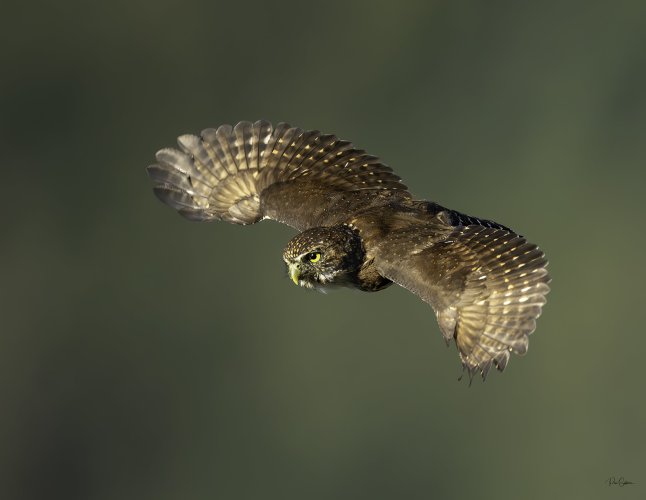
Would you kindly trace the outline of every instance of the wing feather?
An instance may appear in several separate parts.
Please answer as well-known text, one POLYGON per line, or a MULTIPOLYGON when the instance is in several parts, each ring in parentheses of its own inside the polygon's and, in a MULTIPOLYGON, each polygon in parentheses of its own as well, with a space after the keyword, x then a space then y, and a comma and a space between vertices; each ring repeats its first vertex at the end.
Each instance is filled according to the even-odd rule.
MULTIPOLYGON (((528 337, 536 328, 536 322, 546 301, 550 278, 546 270, 547 262, 542 251, 535 245, 509 230, 481 225, 453 227, 449 233, 438 232, 436 227, 429 231, 425 241, 416 240, 417 249, 411 244, 409 236, 398 238, 396 233, 377 246, 375 264, 382 275, 417 294, 434 308, 442 332, 447 342, 454 338, 463 365, 471 375, 480 372, 484 378, 492 365, 502 372, 506 366, 511 352, 521 355, 527 353, 528 337)), ((416 231, 424 236, 425 227, 420 227, 416 231)), ((451 220, 445 215, 447 223, 451 220)))
POLYGON ((161 200, 189 219, 206 221, 223 220, 240 224, 254 223, 264 218, 271 218, 302 229, 325 223, 329 224, 346 217, 353 211, 392 195, 409 198, 409 193, 398 177, 375 157, 353 147, 351 143, 317 131, 305 131, 282 123, 274 128, 268 121, 240 122, 233 127, 228 125, 203 130, 199 136, 183 135, 178 138, 179 149, 165 148, 156 153, 157 163, 147 168, 154 185, 154 191, 161 200))

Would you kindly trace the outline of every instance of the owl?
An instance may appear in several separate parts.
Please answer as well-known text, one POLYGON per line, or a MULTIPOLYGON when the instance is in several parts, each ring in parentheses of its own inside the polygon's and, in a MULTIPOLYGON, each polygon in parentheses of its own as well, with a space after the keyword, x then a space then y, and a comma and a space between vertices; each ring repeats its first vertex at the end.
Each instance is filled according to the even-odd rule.
POLYGON ((547 261, 541 249, 504 225, 451 210, 432 201, 416 200, 389 166, 346 141, 318 131, 306 131, 281 122, 275 128, 267 121, 256 121, 205 129, 198 135, 183 135, 178 138, 179 149, 166 148, 156 152, 157 163, 147 168, 156 196, 191 221, 223 221, 245 225, 268 219, 287 224, 300 232, 288 242, 282 256, 290 278, 297 286, 322 290, 333 287, 348 287, 367 292, 381 291, 394 283, 416 294, 433 308, 445 342, 455 342, 463 368, 471 377, 479 373, 484 379, 492 366, 503 372, 512 353, 524 355, 549 291, 547 261))

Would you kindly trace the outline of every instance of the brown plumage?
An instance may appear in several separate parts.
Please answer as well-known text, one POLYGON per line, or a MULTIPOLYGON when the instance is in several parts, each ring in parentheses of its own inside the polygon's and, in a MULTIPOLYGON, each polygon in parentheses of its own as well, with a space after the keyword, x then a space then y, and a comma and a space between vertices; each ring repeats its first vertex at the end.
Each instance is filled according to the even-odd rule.
POLYGON ((239 224, 249 224, 271 218, 302 231, 290 241, 282 255, 294 283, 311 288, 343 286, 378 292, 394 282, 412 291, 433 307, 445 341, 455 340, 462 363, 470 375, 479 372, 484 378, 492 365, 503 371, 511 353, 524 354, 549 289, 544 253, 505 226, 452 211, 432 202, 414 200, 399 178, 382 162, 336 137, 279 124, 275 129, 265 120, 204 130, 199 136, 185 135, 177 139, 181 150, 161 149, 156 156, 158 163, 147 168, 157 196, 188 219, 202 221, 222 220, 239 224))

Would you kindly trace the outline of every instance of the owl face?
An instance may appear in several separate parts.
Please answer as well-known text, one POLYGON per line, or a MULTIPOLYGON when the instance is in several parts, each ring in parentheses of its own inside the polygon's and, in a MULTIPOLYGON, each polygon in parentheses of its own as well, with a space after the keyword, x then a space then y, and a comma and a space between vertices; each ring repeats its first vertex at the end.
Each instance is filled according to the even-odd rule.
POLYGON ((360 267, 362 254, 360 241, 355 233, 343 226, 328 228, 313 228, 299 234, 289 242, 283 253, 283 259, 287 265, 288 274, 294 283, 304 287, 322 289, 330 286, 346 284, 351 281, 360 267))

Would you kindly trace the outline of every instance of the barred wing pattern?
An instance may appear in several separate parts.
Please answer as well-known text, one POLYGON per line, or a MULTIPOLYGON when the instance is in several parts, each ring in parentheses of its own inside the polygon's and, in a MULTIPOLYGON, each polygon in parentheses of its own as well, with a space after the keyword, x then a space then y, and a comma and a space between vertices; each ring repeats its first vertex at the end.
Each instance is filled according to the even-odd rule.
POLYGON ((162 149, 156 154, 157 164, 149 166, 147 170, 154 183, 154 191, 158 197, 188 219, 202 221, 222 220, 239 224, 252 224, 264 218, 274 219, 302 230, 319 225, 333 223, 347 216, 348 211, 363 205, 369 205, 375 198, 386 195, 409 197, 406 187, 392 171, 375 157, 354 148, 351 143, 316 131, 306 131, 281 123, 275 129, 268 121, 240 122, 234 127, 223 125, 215 129, 204 129, 199 136, 183 135, 178 138, 179 150, 170 148, 162 149))
POLYGON ((386 278, 412 291, 433 307, 446 342, 454 338, 463 365, 470 375, 480 372, 484 378, 492 366, 504 371, 511 353, 524 354, 549 290, 546 260, 542 251, 508 228, 493 221, 472 217, 427 201, 413 200, 398 176, 378 159, 334 136, 292 127, 283 122, 275 127, 265 120, 203 130, 200 135, 183 135, 178 138, 179 149, 167 148, 156 152, 157 163, 147 168, 156 195, 186 218, 199 221, 221 220, 238 224, 252 224, 263 219, 272 219, 289 225, 301 231, 315 227, 348 224, 359 233, 365 254, 362 271, 368 277, 386 278))
POLYGON ((506 366, 511 352, 521 355, 527 351, 528 337, 534 330, 549 288, 550 278, 546 269, 547 262, 542 251, 538 247, 512 232, 502 229, 472 225, 456 228, 444 239, 420 245, 402 258, 393 259, 392 255, 399 256, 398 245, 406 245, 406 242, 385 243, 379 247, 375 262, 382 275, 415 293, 433 306, 442 332, 447 342, 454 338, 463 365, 471 375, 478 372, 485 378, 492 365, 502 372, 506 366))

